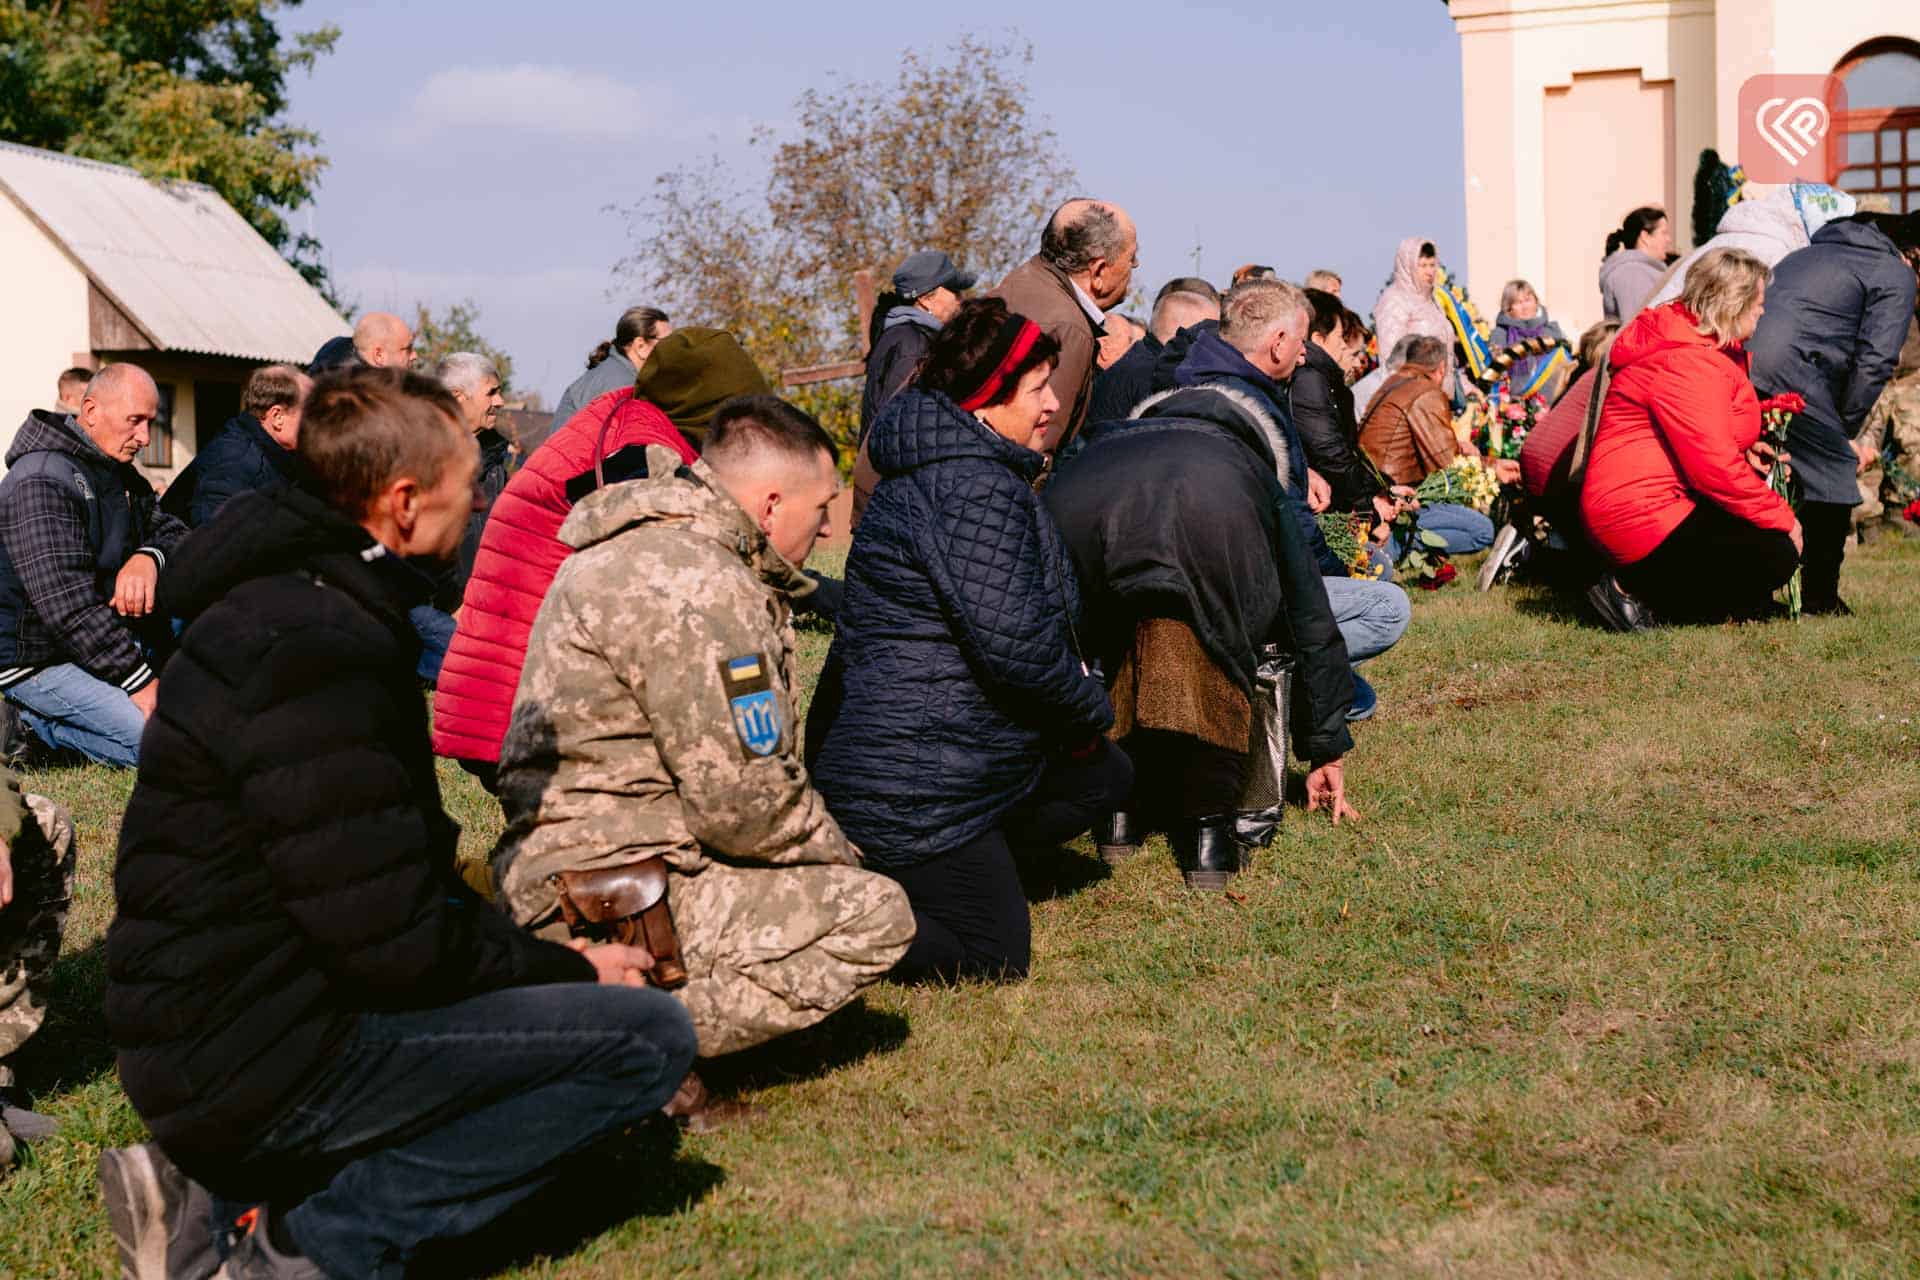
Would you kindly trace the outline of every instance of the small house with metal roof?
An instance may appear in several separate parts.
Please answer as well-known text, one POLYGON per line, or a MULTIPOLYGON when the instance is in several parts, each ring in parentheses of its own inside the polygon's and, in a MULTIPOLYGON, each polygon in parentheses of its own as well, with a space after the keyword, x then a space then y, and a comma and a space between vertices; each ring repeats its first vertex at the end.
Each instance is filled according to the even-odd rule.
POLYGON ((150 371, 162 389, 162 421, 139 462, 158 481, 176 473, 239 409, 241 389, 254 367, 286 361, 304 366, 322 343, 349 330, 346 320, 212 188, 196 183, 150 181, 131 168, 0 142, 0 452, 31 409, 54 406, 57 376, 68 367, 98 368, 111 361, 131 361, 150 371))

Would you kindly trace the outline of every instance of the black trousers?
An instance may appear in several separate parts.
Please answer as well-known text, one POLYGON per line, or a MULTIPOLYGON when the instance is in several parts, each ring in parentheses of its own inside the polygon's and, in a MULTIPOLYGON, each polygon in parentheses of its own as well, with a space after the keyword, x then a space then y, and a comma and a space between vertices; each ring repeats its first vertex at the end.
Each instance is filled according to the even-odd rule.
POLYGON ((1839 600, 1839 578, 1847 542, 1852 533, 1852 505, 1803 501, 1797 511, 1802 525, 1804 545, 1802 591, 1802 607, 1811 610, 1831 609, 1839 600))
POLYGON ((1018 978, 1026 976, 1031 963, 1031 922, 1026 899, 1015 868, 1013 848, 1054 848, 1088 830, 1104 813, 1126 806, 1134 771, 1126 754, 1103 739, 1085 759, 1062 757, 1050 764, 1035 791, 1006 814, 995 828, 960 847, 912 866, 882 869, 905 888, 916 919, 916 937, 890 976, 901 982, 971 978, 1018 978))
POLYGON ((1709 622, 1762 617, 1770 611, 1770 596, 1790 579, 1800 560, 1787 533, 1762 529, 1705 500, 1648 556, 1615 572, 1620 585, 1646 603, 1660 621, 1709 622))

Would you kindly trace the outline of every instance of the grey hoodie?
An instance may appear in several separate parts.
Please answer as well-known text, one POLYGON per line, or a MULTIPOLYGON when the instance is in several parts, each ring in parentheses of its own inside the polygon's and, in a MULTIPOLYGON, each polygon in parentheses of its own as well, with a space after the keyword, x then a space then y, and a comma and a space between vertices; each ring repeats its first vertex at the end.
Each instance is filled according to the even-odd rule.
POLYGON ((1599 284, 1605 320, 1624 322, 1640 310, 1667 271, 1667 266, 1663 261, 1637 249, 1622 248, 1605 258, 1599 272, 1599 284))

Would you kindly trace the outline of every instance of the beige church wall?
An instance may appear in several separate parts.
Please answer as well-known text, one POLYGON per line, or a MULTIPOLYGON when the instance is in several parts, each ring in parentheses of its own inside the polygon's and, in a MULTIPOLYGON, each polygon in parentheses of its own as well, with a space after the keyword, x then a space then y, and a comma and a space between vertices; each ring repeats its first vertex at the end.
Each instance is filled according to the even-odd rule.
POLYGON ((58 375, 89 349, 88 282, 83 272, 7 197, 0 194, 0 276, 12 304, 0 308, 0 456, 11 443, 20 424, 34 408, 52 408, 58 375))
POLYGON ((1570 339, 1602 317, 1597 278, 1606 240, 1629 209, 1645 202, 1676 210, 1675 91, 1672 83, 1646 83, 1637 71, 1576 75, 1570 88, 1546 90, 1546 133, 1557 142, 1546 150, 1544 188, 1546 195, 1546 266, 1543 296, 1570 339), (1636 193, 1623 209, 1595 197, 1601 193, 1636 193))
MULTIPOLYGON (((1599 317, 1597 273, 1606 230, 1634 206, 1657 202, 1674 211, 1675 196, 1690 193, 1693 164, 1714 138, 1715 38, 1713 0, 1631 0, 1590 4, 1575 0, 1450 0, 1462 44, 1469 242, 1465 259, 1469 286, 1482 311, 1496 305, 1503 281, 1517 275, 1545 283, 1547 305, 1570 335, 1599 317), (1606 98, 1599 112, 1565 109, 1590 92, 1606 98), (1613 73, 1631 73, 1640 83, 1632 89, 1613 73), (1671 127, 1652 125, 1656 105, 1663 122, 1670 110, 1671 127), (1606 106, 1624 114, 1611 119, 1606 106)), ((1684 249, 1686 212, 1680 207, 1675 226, 1684 249)))

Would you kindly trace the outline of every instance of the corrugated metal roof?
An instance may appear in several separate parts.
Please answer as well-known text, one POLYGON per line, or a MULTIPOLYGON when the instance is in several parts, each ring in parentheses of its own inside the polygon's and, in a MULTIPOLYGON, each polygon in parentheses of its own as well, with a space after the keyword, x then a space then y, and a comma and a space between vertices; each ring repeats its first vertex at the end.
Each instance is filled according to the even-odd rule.
POLYGON ((324 341, 348 331, 348 325, 278 252, 211 188, 197 183, 152 183, 132 169, 0 142, 0 187, 50 230, 96 282, 163 349, 304 364, 324 341))

